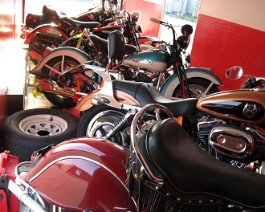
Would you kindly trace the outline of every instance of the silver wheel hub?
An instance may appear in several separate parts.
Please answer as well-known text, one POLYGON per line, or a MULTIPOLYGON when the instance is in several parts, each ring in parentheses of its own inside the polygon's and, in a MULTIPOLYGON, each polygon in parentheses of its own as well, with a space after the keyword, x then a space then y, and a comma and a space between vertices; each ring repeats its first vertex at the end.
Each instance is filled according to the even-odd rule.
POLYGON ((53 136, 62 133, 66 130, 68 126, 67 122, 63 119, 59 117, 54 115, 41 114, 39 115, 33 115, 25 118, 20 121, 19 125, 19 129, 24 132, 31 135, 36 136, 53 136))

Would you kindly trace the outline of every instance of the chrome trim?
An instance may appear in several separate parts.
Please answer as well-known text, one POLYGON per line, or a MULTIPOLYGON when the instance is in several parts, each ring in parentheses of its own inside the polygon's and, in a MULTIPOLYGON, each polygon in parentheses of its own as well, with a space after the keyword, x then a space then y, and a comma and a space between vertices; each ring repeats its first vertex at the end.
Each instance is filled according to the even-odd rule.
MULTIPOLYGON (((163 179, 156 177, 144 159, 144 158, 142 155, 137 143, 137 138, 136 133, 137 129, 138 121, 145 111, 150 108, 154 107, 157 109, 162 109, 170 118, 174 118, 174 117, 170 110, 167 108, 159 104, 149 104, 145 106, 140 110, 136 113, 131 124, 131 140, 133 149, 135 152, 137 157, 141 163, 148 176, 160 185, 163 184, 163 179)), ((156 113, 156 117, 158 117, 157 115, 156 113)))
POLYGON ((100 90, 100 91, 95 97, 99 99, 106 98, 108 99, 110 103, 108 103, 108 105, 113 107, 121 109, 122 107, 122 106, 114 97, 112 80, 111 79, 111 75, 108 71, 107 69, 98 66, 86 64, 83 64, 83 68, 86 69, 90 69, 97 73, 98 74, 103 78, 104 82, 103 86, 100 90))
POLYGON ((227 126, 215 126, 211 131, 209 135, 209 142, 211 146, 219 152, 223 154, 232 157, 230 156, 237 158, 243 158, 249 155, 252 151, 254 147, 254 140, 252 136, 248 133, 243 130, 227 126), (231 139, 229 140, 226 139, 231 139))
POLYGON ((8 188, 18 199, 20 201, 24 204, 30 209, 36 212, 46 212, 45 207, 42 206, 35 201, 37 200, 32 199, 30 195, 20 188, 20 186, 16 183, 11 180, 10 179, 8 186, 8 188))

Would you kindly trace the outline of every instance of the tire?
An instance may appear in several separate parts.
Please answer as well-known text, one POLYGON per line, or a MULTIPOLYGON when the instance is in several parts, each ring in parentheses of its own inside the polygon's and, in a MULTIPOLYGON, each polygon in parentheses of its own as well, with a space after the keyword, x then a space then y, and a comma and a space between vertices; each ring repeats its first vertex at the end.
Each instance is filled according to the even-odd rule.
POLYGON ((55 145, 65 140, 76 137, 76 132, 78 124, 78 119, 75 117, 65 112, 58 109, 41 109, 30 109, 17 112, 7 117, 3 125, 3 145, 4 149, 9 150, 11 154, 18 156, 20 161, 25 161, 29 160, 33 152, 49 145, 53 144, 55 145))
MULTIPOLYGON (((85 71, 84 70, 81 65, 78 61, 71 57, 66 56, 64 59, 63 69, 61 69, 62 65, 63 57, 59 56, 54 58, 46 64, 49 66, 44 66, 42 72, 43 75, 49 76, 49 78, 57 85, 53 87, 56 89, 64 90, 67 86, 68 93, 71 89, 72 92, 81 92, 86 93, 90 92, 95 89, 92 85, 85 83, 87 82, 81 81, 77 82, 75 76, 74 78, 74 74, 78 73, 82 73, 85 71), (59 72, 75 67, 70 73, 66 75, 62 78, 50 68, 48 67, 51 67, 59 72), (81 88, 76 87, 81 83, 82 83, 81 88)), ((76 106, 76 103, 72 101, 74 100, 72 98, 49 92, 43 92, 45 97, 54 105, 58 107, 59 108, 71 108, 76 106)))
POLYGON ((62 95, 55 94, 50 92, 47 92, 43 91, 43 93, 46 99, 58 108, 71 108, 76 106, 76 104, 77 103, 73 102, 72 98, 62 96, 62 95))
MULTIPOLYGON (((77 130, 77 136, 87 136, 91 137, 102 138, 117 124, 123 119, 125 112, 125 111, 103 105, 98 105, 100 106, 94 106, 83 114, 80 119, 77 130)), ((130 142, 129 133, 129 127, 126 127, 124 130, 120 131, 110 138, 110 140, 122 146, 127 148, 128 147, 130 142)))
MULTIPOLYGON (((191 91, 191 97, 196 98, 200 98, 204 92, 210 84, 211 82, 208 80, 201 78, 191 78, 187 80, 189 87, 191 91)), ((178 87, 174 90, 173 95, 173 97, 180 98, 182 98, 181 86, 179 84, 178 87)), ((212 85, 212 86, 207 93, 208 94, 215 93, 219 91, 216 85, 212 85)))

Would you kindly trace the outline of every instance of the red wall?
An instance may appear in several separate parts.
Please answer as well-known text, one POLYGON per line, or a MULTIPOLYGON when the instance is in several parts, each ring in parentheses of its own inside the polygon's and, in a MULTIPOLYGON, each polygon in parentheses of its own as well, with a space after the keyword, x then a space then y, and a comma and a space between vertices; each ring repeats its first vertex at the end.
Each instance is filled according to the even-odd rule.
MULTIPOLYGON (((251 1, 243 0, 236 0, 232 1, 239 4, 225 4, 219 5, 219 2, 226 2, 229 0, 203 0, 201 11, 199 15, 191 55, 191 66, 197 66, 208 67, 221 78, 224 84, 223 89, 231 89, 238 88, 242 85, 246 78, 236 81, 226 80, 224 76, 225 70, 234 65, 238 65, 242 66, 245 74, 259 76, 264 76, 263 71, 265 68, 265 28, 263 29, 260 25, 260 20, 265 19, 264 13, 259 13, 260 7, 263 5, 265 9, 265 1, 261 0, 255 0, 251 1), (245 13, 241 11, 250 11, 245 13)), ((262 22, 265 27, 264 22, 262 22)))
POLYGON ((125 0, 123 4, 123 9, 125 9, 130 12, 137 10, 141 10, 141 14, 139 22, 138 22, 141 27, 143 32, 142 35, 145 35, 154 37, 158 37, 160 25, 152 22, 150 20, 151 17, 154 17, 158 19, 162 19, 163 10, 165 2, 165 0, 158 0, 154 1, 150 0, 125 0))

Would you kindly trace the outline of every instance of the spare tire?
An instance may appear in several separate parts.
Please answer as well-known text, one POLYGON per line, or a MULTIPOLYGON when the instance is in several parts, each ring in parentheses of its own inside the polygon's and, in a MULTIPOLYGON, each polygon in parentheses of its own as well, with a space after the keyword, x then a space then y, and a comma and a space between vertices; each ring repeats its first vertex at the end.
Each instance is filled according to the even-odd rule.
POLYGON ((35 109, 31 109, 20 111, 8 116, 4 122, 2 131, 3 135, 2 143, 5 150, 9 150, 12 155, 18 156, 20 161, 24 161, 29 160, 33 152, 49 145, 53 144, 55 145, 65 140, 76 137, 77 128, 79 119, 74 116, 70 114, 58 109, 42 108, 37 108, 35 109))

